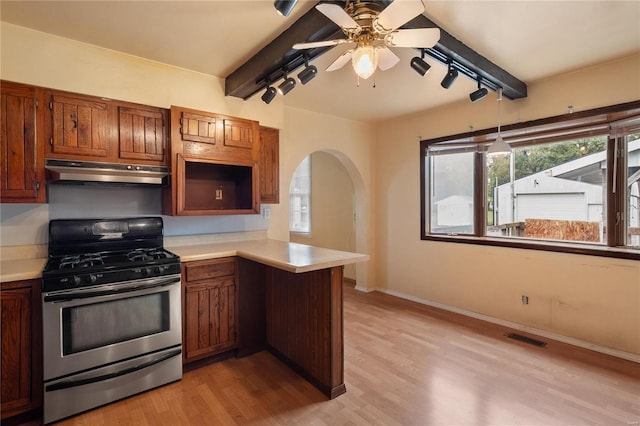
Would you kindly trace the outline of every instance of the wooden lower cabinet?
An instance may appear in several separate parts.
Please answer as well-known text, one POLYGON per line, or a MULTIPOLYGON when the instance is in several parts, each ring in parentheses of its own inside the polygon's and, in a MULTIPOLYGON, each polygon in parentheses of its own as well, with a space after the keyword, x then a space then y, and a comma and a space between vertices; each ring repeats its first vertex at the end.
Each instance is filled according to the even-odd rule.
POLYGON ((42 399, 42 383, 41 318, 39 306, 40 280, 27 280, 0 284, 0 295, 1 352, 0 369, 1 378, 0 407, 1 418, 5 419, 40 407, 42 399))
POLYGON ((236 258, 224 258, 201 261, 187 262, 183 264, 184 294, 183 324, 184 362, 186 363, 215 355, 238 347, 238 323, 236 319, 237 315, 238 289, 236 273, 236 258))

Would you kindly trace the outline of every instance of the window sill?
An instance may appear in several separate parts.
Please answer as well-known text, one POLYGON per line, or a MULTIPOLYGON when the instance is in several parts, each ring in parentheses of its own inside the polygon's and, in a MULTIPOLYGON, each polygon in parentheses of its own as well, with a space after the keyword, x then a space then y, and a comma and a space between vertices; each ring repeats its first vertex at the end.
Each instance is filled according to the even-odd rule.
POLYGON ((606 257, 635 260, 640 260, 640 249, 602 246, 593 244, 566 243, 539 241, 530 240, 515 238, 476 237, 467 235, 426 235, 421 238, 422 240, 471 244, 503 247, 520 249, 537 250, 585 255, 606 257))

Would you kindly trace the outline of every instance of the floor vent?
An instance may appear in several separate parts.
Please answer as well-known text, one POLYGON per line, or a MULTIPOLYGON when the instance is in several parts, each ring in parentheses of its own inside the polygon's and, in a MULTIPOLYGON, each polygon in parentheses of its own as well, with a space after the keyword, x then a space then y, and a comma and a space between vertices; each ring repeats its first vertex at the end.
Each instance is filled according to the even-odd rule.
POLYGON ((512 339, 529 344, 539 347, 545 348, 547 345, 547 343, 539 340, 522 335, 515 333, 506 333, 505 336, 512 339))

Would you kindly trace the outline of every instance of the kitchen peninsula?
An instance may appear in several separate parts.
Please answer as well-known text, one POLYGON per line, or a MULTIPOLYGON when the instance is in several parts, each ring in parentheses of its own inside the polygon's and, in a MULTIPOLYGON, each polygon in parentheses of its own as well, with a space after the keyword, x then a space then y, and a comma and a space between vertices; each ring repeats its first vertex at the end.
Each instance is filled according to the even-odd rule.
MULTIPOLYGON (((319 389, 329 398, 333 398, 345 392, 344 378, 342 274, 344 265, 369 260, 368 255, 345 252, 269 239, 190 245, 176 245, 169 239, 166 243, 167 248, 180 256, 183 266, 183 278, 188 289, 190 277, 190 269, 201 274, 207 260, 223 262, 227 259, 237 259, 235 276, 238 282, 237 315, 232 315, 237 321, 237 348, 239 356, 246 356, 261 350, 267 349, 319 389)), ((186 326, 198 321, 195 317, 195 309, 187 309, 186 326), (194 315, 192 321, 188 315, 194 315)), ((190 336, 186 335, 185 350, 189 357, 190 336)), ((183 302, 190 299, 183 292, 183 302)))

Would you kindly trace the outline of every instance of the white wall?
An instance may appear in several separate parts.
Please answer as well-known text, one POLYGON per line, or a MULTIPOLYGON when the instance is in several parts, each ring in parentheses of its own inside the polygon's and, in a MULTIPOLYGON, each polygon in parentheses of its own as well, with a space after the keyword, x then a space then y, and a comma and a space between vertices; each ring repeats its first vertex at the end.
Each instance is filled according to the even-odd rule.
MULTIPOLYGON (((376 170, 376 288, 532 327, 633 354, 640 354, 640 262, 600 257, 462 244, 424 241, 420 239, 420 205, 419 136, 426 139, 466 132, 471 124, 476 129, 496 127, 497 103, 494 95, 476 103, 462 102, 414 115, 381 123, 377 129, 375 166, 376 170), (521 305, 521 294, 529 295, 529 305, 521 305)), ((523 100, 503 102, 503 125, 563 114, 571 104, 576 111, 627 102, 640 99, 640 55, 634 55, 594 67, 529 84, 529 97, 523 100)))

